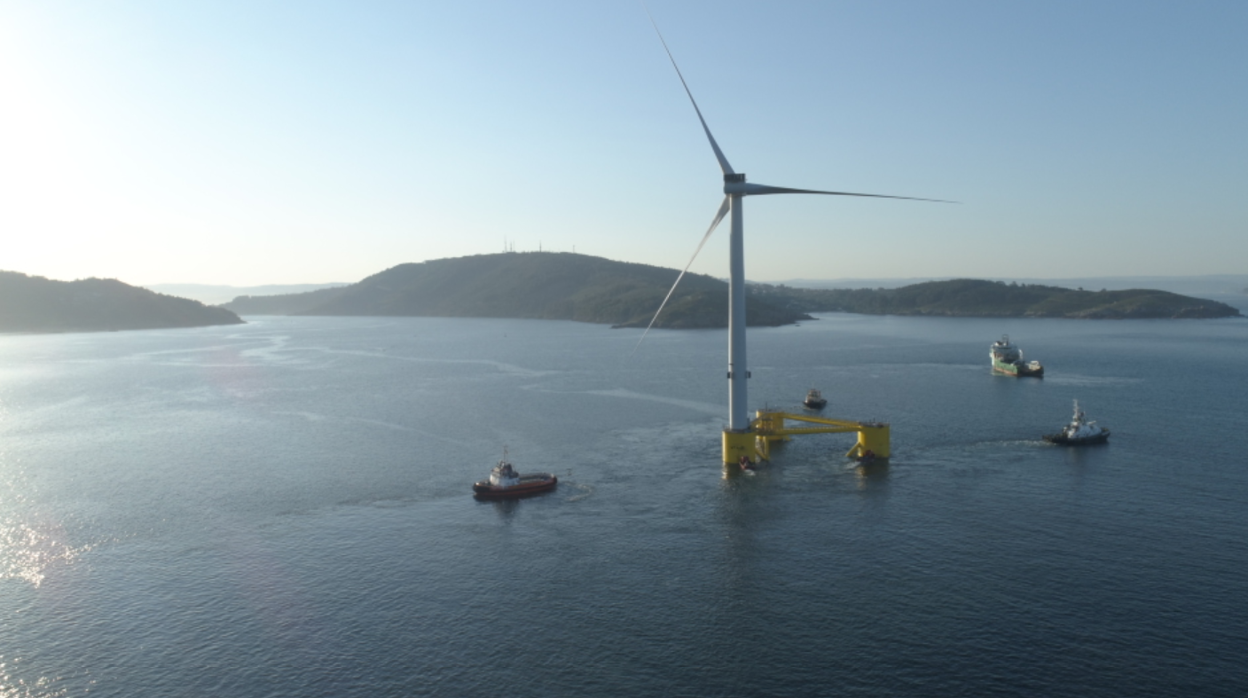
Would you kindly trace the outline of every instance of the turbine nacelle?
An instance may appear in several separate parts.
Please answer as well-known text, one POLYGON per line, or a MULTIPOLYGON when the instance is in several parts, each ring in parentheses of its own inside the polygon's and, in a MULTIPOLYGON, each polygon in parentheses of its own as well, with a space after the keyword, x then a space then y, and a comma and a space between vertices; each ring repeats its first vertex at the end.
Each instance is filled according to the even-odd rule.
POLYGON ((727 173, 723 175, 724 185, 723 190, 725 194, 730 196, 735 194, 746 195, 750 193, 748 190, 751 185, 746 182, 746 177, 745 173, 727 173))

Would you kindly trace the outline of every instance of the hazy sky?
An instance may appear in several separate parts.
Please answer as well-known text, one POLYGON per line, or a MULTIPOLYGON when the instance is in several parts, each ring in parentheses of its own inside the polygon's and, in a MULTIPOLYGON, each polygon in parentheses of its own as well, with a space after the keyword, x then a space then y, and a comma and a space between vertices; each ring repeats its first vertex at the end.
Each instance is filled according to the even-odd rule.
MULTIPOLYGON (((571 251, 673 267, 683 267, 722 198, 720 172, 694 113, 640 4, 634 0, 399 2, 226 2, 0 0, 0 268, 56 278, 115 277, 133 284, 184 282, 235 284, 353 281, 399 263, 514 249, 571 251)), ((865 277, 1063 277, 1111 275, 1245 273, 1248 260, 1248 2, 821 1, 650 0, 652 11, 727 158, 752 181, 783 186, 954 199, 959 206, 806 195, 746 199, 746 273, 752 280, 865 277)), ((727 276, 726 223, 695 264, 695 271, 727 276)))

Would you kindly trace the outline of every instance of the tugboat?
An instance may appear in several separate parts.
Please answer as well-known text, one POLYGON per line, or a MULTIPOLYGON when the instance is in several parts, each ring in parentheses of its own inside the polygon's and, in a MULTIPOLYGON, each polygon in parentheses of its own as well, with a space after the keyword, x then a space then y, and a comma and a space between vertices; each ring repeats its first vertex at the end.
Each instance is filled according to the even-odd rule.
POLYGON ((481 499, 493 499, 516 498, 544 492, 555 489, 558 481, 557 476, 547 473, 538 473, 522 475, 516 472, 507 458, 506 449, 503 457, 493 469, 488 479, 477 482, 473 486, 474 496, 481 499))
POLYGON ((1078 400, 1074 400, 1074 415, 1071 422, 1058 433, 1042 436, 1045 441, 1056 444, 1074 446, 1105 443, 1110 435, 1110 429, 1096 425, 1095 421, 1086 421, 1084 412, 1079 408, 1078 400))
POLYGON ((1037 361, 1024 362, 1022 350, 1010 343, 1008 335, 1002 335, 1001 339, 993 343, 990 347, 990 355, 993 371, 1008 375, 1019 377, 1028 376, 1043 377, 1044 367, 1037 361))
POLYGON ((826 406, 827 400, 822 397, 821 392, 817 389, 811 388, 808 392, 803 402, 804 406, 813 410, 820 410, 826 406))

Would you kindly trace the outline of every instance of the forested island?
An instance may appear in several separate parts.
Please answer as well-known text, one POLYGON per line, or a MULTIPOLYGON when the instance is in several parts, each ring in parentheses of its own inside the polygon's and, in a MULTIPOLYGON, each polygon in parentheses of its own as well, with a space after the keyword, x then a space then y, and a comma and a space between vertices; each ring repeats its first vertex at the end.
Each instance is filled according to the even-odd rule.
MULTIPOLYGON (((270 296, 242 296, 223 306, 239 314, 500 317, 572 320, 632 327, 647 325, 680 271, 571 253, 534 252, 489 254, 398 265, 348 286, 304 293, 270 296)), ((895 289, 811 289, 756 283, 747 284, 747 325, 772 326, 795 323, 817 312, 974 317, 1036 317, 1098 319, 1171 318, 1210 318, 1240 316, 1239 310, 1225 304, 1158 290, 1088 291, 1041 285, 962 279, 915 284, 895 289)), ((708 276, 688 273, 654 326, 670 328, 713 328, 727 326, 728 283, 708 276)))
MULTIPOLYGON (((675 270, 578 254, 537 252, 488 254, 397 265, 349 286, 278 296, 242 296, 222 306, 240 314, 275 314, 279 315, 497 317, 570 320, 626 326, 647 325, 680 272, 675 270)), ((710 328, 726 326, 728 287, 725 282, 705 275, 687 274, 655 326, 671 328, 710 328)), ((747 325, 779 326, 810 318, 805 312, 776 304, 760 296, 747 304, 747 325)))
POLYGON ((111 279, 94 278, 65 282, 8 271, 0 271, 0 332, 71 332, 194 327, 243 323, 231 310, 206 305, 197 301, 160 294, 111 279))
POLYGON ((1091 291, 1036 284, 1023 284, 967 279, 920 283, 893 289, 808 289, 758 284, 750 285, 751 297, 765 298, 775 304, 804 312, 844 312, 870 314, 976 317, 1034 317, 1088 319, 1180 319, 1233 317, 1242 315, 1238 309, 1224 303, 1158 290, 1141 289, 1091 291))

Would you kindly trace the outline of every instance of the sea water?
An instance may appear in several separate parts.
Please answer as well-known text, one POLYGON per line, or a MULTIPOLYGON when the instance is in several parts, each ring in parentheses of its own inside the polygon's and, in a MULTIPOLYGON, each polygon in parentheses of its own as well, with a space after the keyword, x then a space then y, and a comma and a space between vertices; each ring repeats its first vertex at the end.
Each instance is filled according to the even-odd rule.
POLYGON ((67 696, 924 696, 928 695, 1237 696, 1248 694, 1248 320, 1111 322, 877 317, 829 314, 800 326, 750 330, 750 406, 796 411, 811 386, 824 391, 827 417, 891 423, 893 458, 865 465, 846 459, 853 434, 796 437, 753 475, 725 478, 719 459, 727 396, 725 331, 656 331, 634 352, 640 332, 567 322, 422 318, 248 318, 248 325, 184 330, 0 337, 0 698, 67 696), (552 494, 511 502, 476 502, 469 493, 505 450, 520 472, 553 471, 561 482, 552 494), (1040 439, 1069 421, 1073 399, 1113 434, 1105 447, 1052 447, 1040 439), (998 377, 989 371, 988 345, 1004 333, 1047 369, 1044 379, 998 377))

